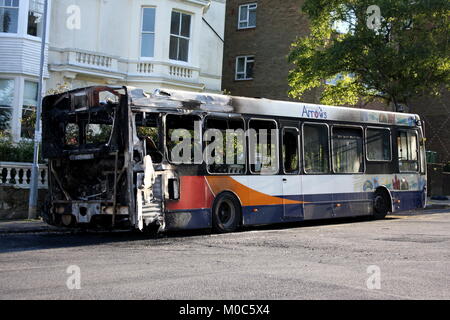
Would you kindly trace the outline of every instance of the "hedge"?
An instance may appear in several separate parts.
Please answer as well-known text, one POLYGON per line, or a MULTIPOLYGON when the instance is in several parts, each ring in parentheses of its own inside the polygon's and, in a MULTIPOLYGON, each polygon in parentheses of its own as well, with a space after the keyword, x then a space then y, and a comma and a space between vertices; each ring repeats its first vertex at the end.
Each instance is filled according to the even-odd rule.
MULTIPOLYGON (((24 141, 17 143, 13 143, 8 139, 0 139, 0 162, 23 162, 28 163, 33 162, 34 148, 34 142, 24 141)), ((43 163, 43 160, 40 151, 39 158, 39 162, 43 163)))

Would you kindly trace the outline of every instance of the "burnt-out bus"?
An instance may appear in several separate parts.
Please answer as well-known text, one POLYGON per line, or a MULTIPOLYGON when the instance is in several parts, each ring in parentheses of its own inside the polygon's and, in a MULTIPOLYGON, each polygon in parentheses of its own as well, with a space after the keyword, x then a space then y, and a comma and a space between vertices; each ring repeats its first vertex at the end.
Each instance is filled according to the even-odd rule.
POLYGON ((116 228, 164 230, 211 228, 219 232, 230 232, 245 226, 356 216, 385 217, 388 213, 424 207, 427 198, 424 126, 418 115, 258 99, 161 89, 150 93, 132 87, 88 87, 46 97, 43 102, 43 154, 49 165, 49 191, 43 214, 48 223, 62 226, 99 225, 116 228))

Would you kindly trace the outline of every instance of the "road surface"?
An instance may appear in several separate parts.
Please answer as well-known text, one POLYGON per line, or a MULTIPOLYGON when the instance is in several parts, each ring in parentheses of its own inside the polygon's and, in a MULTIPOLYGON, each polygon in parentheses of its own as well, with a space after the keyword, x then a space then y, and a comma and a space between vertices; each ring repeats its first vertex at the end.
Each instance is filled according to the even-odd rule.
POLYGON ((0 299, 450 299, 450 211, 409 216, 394 216, 382 221, 372 221, 365 219, 351 219, 259 228, 237 233, 217 235, 201 232, 166 235, 156 239, 140 234, 119 232, 111 233, 80 232, 76 233, 47 232, 27 233, 0 233, 0 299))

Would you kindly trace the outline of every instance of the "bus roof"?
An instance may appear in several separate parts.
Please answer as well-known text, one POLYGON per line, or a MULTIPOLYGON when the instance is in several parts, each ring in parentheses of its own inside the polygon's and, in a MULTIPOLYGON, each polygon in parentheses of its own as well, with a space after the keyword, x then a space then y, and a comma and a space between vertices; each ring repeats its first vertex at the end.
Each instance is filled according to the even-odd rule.
POLYGON ((166 109, 187 110, 194 110, 219 113, 229 113, 267 116, 286 117, 291 117, 306 120, 320 120, 339 121, 406 126, 414 127, 418 125, 420 117, 414 114, 400 113, 363 109, 312 104, 299 102, 293 102, 264 99, 230 96, 217 94, 189 92, 167 89, 158 89, 152 94, 146 94, 143 90, 130 87, 126 88, 129 93, 132 101, 132 105, 136 107, 153 107, 166 109))
POLYGON ((232 96, 209 93, 203 93, 183 91, 168 89, 158 89, 151 93, 147 93, 142 89, 131 87, 123 87, 119 86, 103 87, 99 86, 72 90, 64 94, 76 95, 99 91, 116 91, 123 90, 127 92, 130 104, 133 109, 151 112, 176 112, 185 114, 203 112, 234 114, 238 115, 243 114, 251 115, 255 117, 261 116, 284 117, 295 118, 303 120, 312 120, 335 121, 385 125, 392 125, 413 127, 420 125, 420 117, 414 114, 400 113, 363 109, 294 102, 232 96))

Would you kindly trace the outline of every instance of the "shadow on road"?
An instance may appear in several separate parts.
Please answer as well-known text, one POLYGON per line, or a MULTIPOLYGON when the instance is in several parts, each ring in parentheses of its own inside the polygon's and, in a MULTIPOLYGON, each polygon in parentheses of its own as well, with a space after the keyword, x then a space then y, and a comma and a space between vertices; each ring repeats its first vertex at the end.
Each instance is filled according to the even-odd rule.
MULTIPOLYGON (((140 242, 144 245, 152 246, 165 245, 179 241, 186 241, 195 237, 208 236, 212 234, 211 230, 179 231, 173 231, 155 236, 150 234, 132 231, 116 231, 112 232, 83 230, 76 230, 68 232, 23 233, 0 234, 0 253, 61 248, 66 248, 97 245, 104 245, 125 244, 135 242, 140 242)), ((286 223, 267 226, 251 227, 246 227, 236 233, 244 233, 248 231, 284 230, 286 229, 316 227, 319 226, 355 223, 364 223, 372 220, 367 217, 358 217, 356 218, 342 218, 330 220, 322 220, 286 223)), ((388 217, 387 220, 395 220, 395 217, 388 217)))

